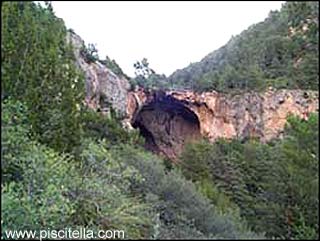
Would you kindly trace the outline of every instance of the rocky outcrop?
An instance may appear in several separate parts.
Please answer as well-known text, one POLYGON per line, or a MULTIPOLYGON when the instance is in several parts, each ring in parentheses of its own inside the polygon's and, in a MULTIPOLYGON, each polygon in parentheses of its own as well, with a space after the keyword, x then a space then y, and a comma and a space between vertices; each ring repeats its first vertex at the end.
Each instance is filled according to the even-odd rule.
POLYGON ((67 40, 72 42, 76 59, 76 63, 85 76, 86 93, 85 102, 89 107, 104 113, 108 113, 112 107, 122 119, 123 126, 129 129, 138 128, 146 140, 146 148, 175 160, 187 142, 195 140, 202 136, 207 138, 212 142, 219 138, 238 138, 242 139, 252 137, 258 138, 262 141, 267 141, 281 136, 286 122, 286 118, 290 113, 306 119, 311 112, 318 111, 318 92, 298 90, 269 90, 263 93, 250 92, 234 95, 211 92, 197 93, 189 91, 160 91, 150 92, 140 89, 129 91, 130 86, 127 79, 116 75, 109 69, 98 62, 88 63, 80 53, 84 45, 84 41, 76 34, 69 32, 67 40))
POLYGON ((140 88, 139 90, 133 91, 128 92, 127 99, 126 114, 127 114, 125 119, 123 121, 124 125, 129 129, 132 129, 132 125, 133 121, 136 117, 136 116, 139 112, 143 106, 147 101, 147 96, 149 96, 151 95, 143 90, 145 89, 140 88))
POLYGON ((85 102, 89 107, 93 109, 98 110, 104 113, 108 113, 112 107, 117 112, 120 117, 126 117, 127 99, 128 91, 130 87, 129 83, 124 77, 118 76, 105 66, 98 62, 99 61, 88 63, 84 58, 81 53, 81 49, 85 46, 83 41, 79 35, 68 31, 67 40, 72 43, 76 60, 76 64, 79 68, 85 75, 85 87, 86 93, 85 102))
POLYGON ((149 148, 168 157, 175 159, 182 149, 185 143, 201 136, 206 137, 212 142, 219 138, 238 138, 242 139, 251 137, 255 137, 264 142, 281 136, 285 125, 287 116, 291 114, 306 118, 312 112, 318 111, 318 92, 313 91, 293 90, 270 90, 263 93, 249 92, 239 95, 229 95, 216 92, 195 93, 190 91, 174 91, 147 93, 142 91, 129 93, 127 110, 128 114, 131 118, 131 124, 145 134, 149 148))
POLYGON ((139 128, 141 134, 146 138, 146 147, 154 152, 174 160, 176 159, 178 153, 180 153, 186 143, 197 139, 201 137, 200 130, 200 124, 197 116, 191 109, 184 105, 183 101, 181 101, 163 92, 159 91, 152 94, 149 93, 148 98, 145 99, 145 104, 140 107, 137 112, 134 113, 132 123, 134 128, 139 128))
POLYGON ((270 90, 260 94, 253 92, 233 96, 220 94, 216 92, 203 93, 199 95, 189 92, 185 93, 173 92, 169 94, 180 100, 188 100, 187 106, 198 116, 200 124, 201 134, 209 138, 209 140, 213 141, 220 137, 227 138, 236 138, 256 137, 263 141, 267 141, 273 138, 279 137, 285 125, 287 116, 291 114, 299 116, 302 118, 307 118, 310 112, 318 111, 318 93, 313 91, 293 90, 280 90, 276 91, 270 90))

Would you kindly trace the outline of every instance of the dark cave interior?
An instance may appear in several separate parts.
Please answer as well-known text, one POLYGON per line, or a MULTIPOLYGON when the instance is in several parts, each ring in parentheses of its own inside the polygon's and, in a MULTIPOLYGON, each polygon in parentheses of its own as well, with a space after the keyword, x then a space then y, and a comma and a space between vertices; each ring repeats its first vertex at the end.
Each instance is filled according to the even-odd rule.
POLYGON ((184 144, 190 140, 193 140, 200 137, 200 124, 197 115, 186 106, 186 103, 176 99, 169 95, 159 92, 161 93, 154 93, 151 101, 144 105, 136 115, 132 125, 135 128, 139 128, 141 134, 145 139, 145 148, 155 153, 163 155, 171 159, 176 159, 183 149, 184 144))

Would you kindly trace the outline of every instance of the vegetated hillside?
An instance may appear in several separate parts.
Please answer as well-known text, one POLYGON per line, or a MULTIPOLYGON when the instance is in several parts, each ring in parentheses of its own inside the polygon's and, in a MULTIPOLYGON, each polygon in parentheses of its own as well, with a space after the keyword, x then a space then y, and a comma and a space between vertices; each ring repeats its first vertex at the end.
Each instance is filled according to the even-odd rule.
POLYGON ((74 229, 86 228, 94 231, 103 230, 123 230, 126 238, 134 239, 149 238, 251 238, 262 237, 251 232, 238 215, 220 213, 219 208, 197 190, 194 184, 186 179, 176 170, 168 171, 162 159, 144 151, 141 147, 142 140, 135 131, 127 132, 123 129, 115 116, 105 116, 86 108, 83 104, 85 90, 83 74, 77 70, 71 44, 67 44, 66 37, 67 31, 62 20, 56 17, 49 2, 43 7, 31 2, 4 2, 1 9, 2 57, 1 75, 2 79, 1 148, 1 223, 2 237, 6 238, 6 230, 63 230, 70 227, 74 229))
POLYGON ((1 50, 2 104, 1 123, 1 234, 5 239, 7 230, 62 230, 66 228, 100 230, 123 230, 126 238, 135 239, 149 238, 166 239, 190 238, 251 239, 268 237, 304 239, 318 239, 318 173, 318 115, 311 115, 307 121, 291 117, 283 140, 262 144, 250 140, 244 143, 239 141, 210 143, 202 142, 192 144, 183 152, 181 166, 174 166, 159 157, 147 152, 142 148, 143 140, 136 131, 126 132, 120 125, 116 115, 104 116, 87 108, 83 103, 85 90, 83 74, 76 69, 73 48, 66 41, 67 30, 62 20, 56 17, 49 2, 43 7, 31 2, 4 2, 1 9, 1 29, 2 37, 1 50))
POLYGON ((169 77, 169 83, 172 83, 172 87, 179 89, 187 88, 199 91, 206 91, 210 90, 227 91, 238 89, 246 90, 250 89, 259 90, 267 86, 273 86, 279 88, 310 89, 318 89, 319 84, 319 57, 318 53, 319 33, 318 27, 319 3, 315 2, 288 2, 283 5, 280 11, 271 11, 266 19, 262 22, 251 26, 240 34, 231 38, 229 42, 219 49, 209 54, 199 62, 193 63, 181 70, 178 70, 169 77))
POLYGON ((264 232, 267 238, 276 237, 280 239, 319 239, 319 128, 318 113, 309 117, 308 121, 300 120, 290 116, 283 140, 276 140, 265 144, 253 139, 243 142, 239 140, 219 140, 213 144, 203 140, 186 147, 182 156, 183 163, 181 168, 185 176, 196 184, 201 192, 211 199, 213 203, 223 205, 226 209, 239 210, 241 216, 255 232, 264 232))

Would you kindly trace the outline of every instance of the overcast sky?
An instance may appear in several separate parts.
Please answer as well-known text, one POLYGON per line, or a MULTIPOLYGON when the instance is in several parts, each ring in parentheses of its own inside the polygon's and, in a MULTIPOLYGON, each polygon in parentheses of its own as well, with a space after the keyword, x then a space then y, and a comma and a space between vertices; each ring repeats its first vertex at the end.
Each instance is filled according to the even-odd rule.
POLYGON ((197 62, 209 53, 225 44, 233 35, 237 35, 251 25, 262 21, 267 17, 270 10, 279 10, 283 2, 278 1, 240 2, 179 2, 170 1, 164 2, 125 2, 114 1, 98 2, 90 1, 84 2, 52 1, 53 8, 57 16, 64 19, 66 26, 73 29, 87 44, 92 43, 96 44, 101 59, 107 55, 118 63, 125 73, 130 76, 134 75, 133 63, 145 57, 149 60, 150 65, 157 73, 169 76, 174 70, 183 68, 192 62, 197 62))

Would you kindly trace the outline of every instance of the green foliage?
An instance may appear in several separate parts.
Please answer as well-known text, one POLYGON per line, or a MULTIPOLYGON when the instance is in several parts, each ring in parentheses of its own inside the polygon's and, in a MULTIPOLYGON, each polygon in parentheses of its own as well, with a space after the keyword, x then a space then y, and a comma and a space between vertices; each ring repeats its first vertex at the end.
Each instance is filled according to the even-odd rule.
POLYGON ((299 87, 314 89, 319 89, 319 29, 318 31, 319 23, 319 3, 310 1, 308 2, 293 2, 287 3, 285 10, 288 16, 288 24, 292 32, 291 34, 291 38, 293 50, 293 60, 292 77, 296 82, 299 87))
POLYGON ((241 222, 239 208, 231 201, 229 197, 222 192, 212 183, 210 179, 204 179, 200 181, 195 183, 200 193, 207 197, 211 200, 213 204, 216 208, 221 214, 228 213, 232 214, 235 218, 238 218, 241 222))
POLYGON ((27 108, 21 102, 17 102, 10 99, 6 99, 8 100, 3 101, 2 105, 1 120, 2 118, 1 131, 2 135, 1 136, 1 178, 4 183, 10 180, 17 180, 21 179, 22 174, 22 168, 19 164, 20 160, 18 159, 20 152, 24 149, 27 142, 28 141, 27 136, 29 134, 28 125, 28 121, 26 117, 27 112, 27 108))
POLYGON ((266 19, 262 22, 253 25, 237 36, 231 38, 229 42, 221 48, 209 54, 199 62, 191 64, 183 70, 178 70, 169 77, 169 81, 174 83, 175 88, 181 89, 190 88, 196 91, 208 91, 213 89, 224 92, 229 92, 235 89, 250 90, 262 90, 266 87, 271 86, 278 88, 283 88, 318 89, 319 77, 319 52, 318 47, 319 36, 318 23, 319 3, 310 1, 308 2, 286 2, 282 7, 281 11, 271 11, 266 19))
POLYGON ((198 192, 196 186, 182 177, 176 170, 168 171, 159 158, 129 145, 109 145, 106 139, 100 141, 87 139, 82 139, 82 144, 79 149, 80 153, 77 162, 72 155, 62 155, 34 141, 28 137, 28 125, 24 116, 27 111, 21 103, 7 100, 4 106, 3 143, 17 143, 17 145, 7 146, 3 156, 4 163, 16 164, 19 171, 18 179, 10 178, 5 182, 2 191, 3 196, 2 203, 6 209, 2 213, 2 218, 5 222, 4 229, 39 229, 43 227, 56 228, 68 226, 77 227, 86 227, 94 230, 112 228, 124 230, 128 238, 182 238, 191 237, 216 238, 257 237, 248 231, 231 212, 218 211, 211 203, 198 192), (14 138, 23 139, 23 143, 16 142, 14 138), (14 112, 17 112, 17 122, 13 122, 15 119, 14 112), (7 155, 15 150, 15 156, 7 155))
POLYGON ((189 143, 188 143, 185 148, 182 158, 184 160, 181 165, 183 165, 183 172, 185 176, 189 179, 193 180, 193 181, 202 179, 206 179, 210 177, 210 170, 207 168, 209 161, 207 157, 207 154, 211 152, 211 147, 208 143, 207 141, 203 140, 195 144, 189 143))
MULTIPOLYGON (((87 47, 84 44, 80 50, 80 53, 87 63, 93 63, 98 62, 105 66, 118 76, 121 76, 127 78, 125 79, 130 79, 123 71, 121 68, 114 59, 112 61, 107 55, 104 60, 100 59, 98 52, 98 50, 94 44, 90 43, 89 43, 87 47)), ((74 31, 69 29, 69 31, 74 33, 74 31)))
POLYGON ((236 210, 239 206, 241 217, 245 219, 251 228, 257 232, 266 232, 267 237, 273 237, 290 239, 295 238, 318 239, 318 220, 319 200, 318 196, 319 184, 319 149, 318 116, 314 114, 306 121, 292 116, 288 117, 285 137, 281 140, 263 144, 253 140, 243 143, 236 140, 229 141, 220 140, 213 144, 203 141, 187 145, 181 157, 182 161, 181 168, 184 175, 194 181, 198 186, 200 191, 209 198, 222 210, 236 210), (221 204, 219 194, 216 189, 226 195, 228 200, 222 203, 229 204, 226 208, 221 204))
POLYGON ((123 71, 121 68, 114 59, 111 60, 107 55, 104 60, 99 60, 100 63, 104 65, 108 68, 114 73, 119 76, 122 76, 126 78, 126 79, 130 79, 123 71))
POLYGON ((70 165, 70 156, 66 155, 59 155, 51 149, 31 140, 28 136, 28 130, 22 115, 24 106, 17 102, 7 101, 4 105, 2 129, 2 144, 3 146, 1 159, 3 167, 2 172, 2 207, 4 208, 2 212, 3 228, 12 230, 25 229, 41 229, 41 227, 54 228, 64 228, 68 221, 70 216, 74 211, 74 206, 65 194, 72 183, 72 177, 69 172, 73 173, 74 169, 70 165))
POLYGON ((140 183, 133 182, 132 193, 138 193, 144 197, 147 202, 151 202, 156 213, 159 213, 159 219, 157 236, 164 238, 169 233, 175 236, 170 238, 182 238, 186 236, 178 236, 189 234, 188 238, 190 237, 223 238, 248 237, 246 238, 258 237, 247 231, 244 225, 230 214, 219 214, 215 207, 203 196, 198 192, 195 186, 189 181, 185 180, 177 170, 167 172, 161 161, 156 157, 150 154, 145 153, 140 150, 125 145, 113 149, 114 156, 120 160, 132 166, 139 171, 144 181, 140 183), (172 229, 177 232, 172 234, 172 229))
POLYGON ((74 191, 75 195, 76 211, 71 219, 78 225, 82 225, 86 227, 98 227, 101 229, 119 229, 125 231, 127 237, 137 239, 145 237, 151 232, 151 227, 152 212, 150 212, 150 206, 143 202, 137 197, 130 196, 129 189, 132 181, 141 182, 143 181, 138 171, 133 168, 115 160, 104 146, 103 142, 97 143, 87 140, 82 145, 83 150, 81 154, 81 165, 79 168, 79 179, 76 179, 79 183, 74 191))
POLYGON ((294 223, 293 230, 293 239, 303 240, 301 239, 309 240, 313 240, 318 237, 317 228, 312 227, 311 225, 307 225, 305 221, 303 216, 301 215, 299 219, 294 223))
MULTIPOLYGON (((128 238, 184 238, 188 237, 200 238, 253 238, 258 237, 249 231, 239 218, 237 212, 225 206, 227 198, 202 183, 202 188, 198 188, 189 181, 186 181, 178 171, 172 168, 168 170, 161 159, 130 144, 121 144, 121 142, 128 143, 128 140, 120 139, 109 140, 98 135, 99 131, 88 134, 81 139, 82 144, 76 151, 80 153, 75 157, 69 154, 59 154, 51 149, 31 139, 29 135, 29 123, 26 115, 28 111, 26 107, 19 102, 8 99, 3 102, 2 144, 4 148, 2 154, 2 163, 5 168, 2 170, 3 182, 2 192, 3 196, 2 203, 6 209, 2 212, 2 218, 5 222, 4 229, 40 229, 41 227, 62 228, 66 226, 77 227, 86 227, 94 230, 111 228, 124 229, 128 238), (215 202, 211 202, 197 191, 209 193, 215 202), (26 216, 22 220, 21 215, 26 216)), ((101 115, 92 114, 86 121, 101 124, 107 120, 103 117, 97 118, 101 115)), ((114 136, 120 136, 110 128, 114 136)), ((82 129, 91 129, 87 127, 82 129)))
POLYGON ((136 75, 138 76, 142 76, 147 78, 148 77, 152 74, 155 73, 154 70, 149 67, 148 59, 144 58, 140 61, 138 61, 133 65, 136 71, 135 72, 136 75))
POLYGON ((80 48, 80 53, 87 63, 93 63, 99 60, 98 51, 95 45, 91 43, 90 42, 86 48, 86 46, 82 46, 81 50, 80 48))
POLYGON ((134 63, 135 73, 136 77, 134 79, 130 80, 131 84, 133 87, 138 86, 142 87, 147 90, 154 89, 168 89, 171 85, 165 75, 162 75, 158 74, 151 68, 149 66, 148 60, 144 57, 142 61, 138 61, 134 63))
MULTIPOLYGON (((286 174, 284 180, 286 184, 287 196, 286 194, 287 208, 292 214, 293 223, 289 227, 297 222, 301 225, 306 226, 310 229, 313 229, 314 234, 313 238, 318 238, 319 215, 318 217, 319 209, 319 134, 318 127, 319 123, 317 114, 312 114, 307 122, 291 116, 289 119, 288 135, 280 147, 283 151, 283 155, 280 160, 281 161, 287 163, 283 168, 286 174)), ((291 231, 295 236, 295 230, 291 231)))
POLYGON ((43 189, 35 189, 38 193, 31 196, 28 192, 25 186, 20 183, 11 182, 11 183, 5 185, 2 189, 2 197, 1 201, 3 209, 1 217, 4 222, 2 226, 2 230, 39 230, 44 227, 48 228, 63 229, 67 223, 69 217, 74 211, 73 204, 65 197, 64 197, 60 187, 53 184, 43 189))
POLYGON ((70 151, 72 147, 79 144, 79 106, 83 98, 84 89, 82 80, 80 75, 77 71, 74 62, 72 47, 67 44, 65 40, 66 36, 66 29, 62 20, 56 17, 50 9, 50 7, 44 8, 32 2, 5 2, 2 6, 1 32, 2 36, 1 53, 2 64, 1 69, 2 82, 1 80, 2 94, 3 99, 10 96, 18 100, 24 101, 28 108, 28 118, 30 122, 32 133, 37 136, 40 141, 60 151, 70 151))
POLYGON ((139 172, 133 168, 116 161, 104 147, 104 142, 96 143, 88 139, 82 139, 80 159, 76 162, 73 156, 66 154, 59 154, 43 145, 30 139, 25 116, 26 109, 21 103, 6 99, 4 106, 2 129, 2 163, 3 167, 2 172, 2 203, 4 208, 2 212, 2 230, 38 230, 42 228, 63 229, 68 226, 77 227, 87 227, 94 230, 103 229, 117 229, 124 230, 128 238, 140 238, 147 237, 152 231, 151 220, 153 216, 149 206, 137 197, 130 195, 130 187, 132 182, 138 183, 143 181, 139 172))
POLYGON ((137 130, 128 131, 124 129, 120 124, 120 120, 117 119, 113 116, 109 117, 93 110, 86 108, 82 109, 81 118, 83 133, 83 138, 91 138, 97 140, 105 139, 109 144, 113 145, 121 143, 129 143, 133 145, 143 145, 144 140, 139 134, 137 130))
MULTIPOLYGON (((252 140, 245 142, 220 140, 213 144, 204 141, 188 145, 182 156, 183 161, 179 169, 161 158, 146 152, 141 148, 142 138, 137 131, 127 132, 121 127, 119 119, 113 114, 106 116, 85 108, 81 104, 84 91, 82 79, 75 66, 72 48, 66 42, 66 29, 62 21, 54 16, 52 7, 49 1, 42 7, 31 2, 5 2, 2 7, 2 89, 1 158, 2 230, 35 230, 43 228, 60 229, 67 227, 86 227, 94 230, 123 229, 127 238, 140 239, 148 238, 163 239, 197 238, 206 239, 264 238, 257 234, 266 232, 267 237, 298 239, 318 239, 319 186, 318 115, 311 115, 307 121, 289 116, 284 139, 265 144, 252 140)), ((189 77, 187 84, 198 90, 262 89, 270 83, 280 86, 287 86, 307 84, 306 88, 314 88, 318 85, 315 81, 317 60, 309 49, 315 50, 317 28, 312 19, 318 9, 316 4, 287 3, 282 13, 272 12, 266 22, 253 27, 229 43, 232 47, 224 48, 227 61, 217 69, 210 69, 209 61, 204 69, 196 68, 195 75, 205 77, 197 83, 189 77), (291 27, 302 29, 307 22, 308 27, 303 36, 295 35, 291 43, 282 34, 287 27, 288 18, 291 27), (252 48, 251 44, 261 38, 269 40, 267 48, 252 48), (299 72, 294 83, 288 77, 287 64, 299 72), (298 12, 312 20, 296 19, 294 13, 298 12), (295 50, 287 53, 286 48, 295 50)), ((180 85, 154 73, 145 59, 137 63, 138 77, 134 81, 148 88, 170 88, 180 85)), ((98 60, 117 74, 124 74, 116 62, 107 57, 105 61, 100 61, 94 44, 82 50, 89 62, 98 60)))

